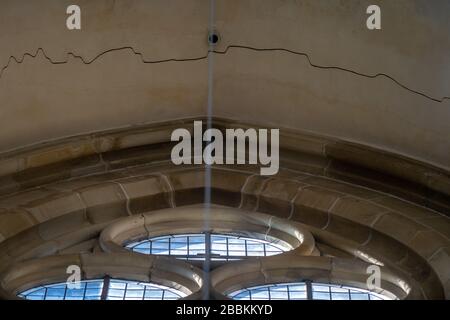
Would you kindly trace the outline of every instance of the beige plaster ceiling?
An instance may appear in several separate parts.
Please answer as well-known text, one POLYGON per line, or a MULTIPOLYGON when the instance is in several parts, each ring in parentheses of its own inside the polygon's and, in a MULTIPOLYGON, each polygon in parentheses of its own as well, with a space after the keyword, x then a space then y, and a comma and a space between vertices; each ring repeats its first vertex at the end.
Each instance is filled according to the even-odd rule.
POLYGON ((213 116, 252 121, 258 123, 298 129, 388 150, 433 164, 448 170, 450 166, 450 98, 450 57, 450 2, 446 0, 399 0, 395 1, 337 0, 287 0, 267 1, 245 0, 215 0, 214 28, 220 33, 221 40, 209 56, 207 38, 210 16, 210 0, 121 0, 76 0, 82 11, 82 31, 70 31, 65 28, 66 7, 74 1, 30 0, 1 0, 0 5, 0 68, 5 66, 0 76, 0 152, 62 137, 152 122, 206 115, 208 101, 208 58, 213 58, 213 116), (382 31, 370 31, 365 28, 366 7, 374 2, 382 7, 382 31), (182 60, 149 63, 169 59, 182 60), (261 52, 253 49, 272 49, 261 52), (328 70, 319 67, 336 67, 328 70))

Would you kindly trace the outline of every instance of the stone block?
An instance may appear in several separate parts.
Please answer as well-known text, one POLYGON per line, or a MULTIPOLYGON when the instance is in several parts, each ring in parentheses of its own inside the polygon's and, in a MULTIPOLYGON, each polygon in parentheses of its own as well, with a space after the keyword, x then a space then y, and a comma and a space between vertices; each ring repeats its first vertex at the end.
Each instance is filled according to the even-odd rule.
POLYGON ((87 210, 87 217, 90 222, 94 224, 110 221, 120 217, 128 216, 126 196, 119 185, 115 183, 105 183, 98 185, 77 190, 86 206, 87 210))
POLYGON ((440 249, 444 247, 450 247, 450 241, 439 233, 429 230, 431 231, 422 231, 417 233, 414 238, 409 241, 408 246, 412 248, 416 252, 426 259, 428 259, 440 249))
POLYGON ((36 224, 36 220, 27 212, 21 209, 15 209, 11 210, 0 210, 0 233, 5 238, 3 239, 9 238, 31 227, 36 224))
POLYGON ((167 174, 173 188, 174 192, 174 197, 176 206, 195 204, 204 202, 205 194, 204 195, 205 177, 205 170, 200 170, 192 169, 190 170, 186 170, 174 171, 167 174))
POLYGON ((153 175, 151 176, 136 177, 117 180, 117 182, 121 184, 129 198, 129 208, 132 214, 136 214, 148 211, 171 207, 172 205, 171 200, 172 194, 171 187, 169 184, 169 180, 163 176, 159 175, 153 175))
POLYGON ((330 211, 333 214, 358 223, 367 226, 371 226, 381 215, 385 214, 387 210, 384 208, 376 205, 365 200, 350 197, 346 197, 338 200, 330 211))
POLYGON ((280 179, 275 178, 268 181, 265 185, 259 197, 258 208, 256 209, 260 212, 263 212, 276 215, 280 217, 288 218, 292 210, 292 206, 291 202, 299 191, 299 187, 306 186, 302 183, 294 180, 280 179))
POLYGON ((332 206, 343 194, 332 191, 316 187, 307 187, 300 190, 294 202, 294 210, 292 219, 299 222, 318 228, 322 228, 327 225, 329 218, 328 211, 332 206))
POLYGON ((30 212, 39 222, 43 222, 48 220, 62 216, 69 213, 84 213, 85 209, 85 205, 79 195, 69 192, 62 192, 60 193, 55 193, 46 197, 28 203, 23 207, 26 207, 30 212))
POLYGON ((419 232, 427 229, 427 227, 412 220, 395 213, 390 213, 382 215, 376 222, 373 227, 380 232, 389 236, 405 244, 406 244, 419 232))
POLYGON ((246 210, 253 211, 257 209, 259 198, 261 193, 265 186, 272 178, 267 177, 258 175, 253 175, 248 177, 243 186, 242 191, 242 199, 241 203, 240 208, 246 210))

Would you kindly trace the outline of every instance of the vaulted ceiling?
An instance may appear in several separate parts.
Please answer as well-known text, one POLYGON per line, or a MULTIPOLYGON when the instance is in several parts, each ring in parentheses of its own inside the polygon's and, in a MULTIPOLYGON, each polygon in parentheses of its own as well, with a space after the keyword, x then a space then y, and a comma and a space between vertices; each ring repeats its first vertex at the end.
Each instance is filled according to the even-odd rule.
MULTIPOLYGON (((368 0, 285 0, 269 1, 247 0, 79 0, 83 29, 69 31, 66 27, 66 3, 60 1, 4 0, 0 2, 0 281, 0 297, 12 297, 21 285, 30 286, 30 277, 15 267, 30 258, 46 274, 45 263, 100 254, 99 235, 110 223, 132 216, 151 215, 153 211, 175 212, 191 205, 203 207, 205 189, 211 192, 211 203, 247 217, 259 213, 307 227, 317 243, 316 253, 340 258, 301 257, 308 267, 321 260, 321 272, 342 272, 339 258, 370 262, 381 261, 397 275, 391 279, 399 285, 410 284, 409 298, 450 298, 449 250, 450 216, 450 2, 446 0, 377 0, 382 10, 382 30, 369 31, 366 27, 368 0), (204 166, 175 166, 170 161, 170 132, 180 127, 192 130, 193 119, 203 119, 212 116, 212 125, 220 129, 242 127, 280 127, 280 173, 273 177, 258 177, 253 166, 213 166, 208 183, 204 166), (219 34, 219 42, 211 48, 206 38, 211 30, 219 34)), ((290 259, 281 261, 289 267, 290 259)))
POLYGON ((1 119, 0 150, 4 151, 51 139, 151 122, 206 115, 208 104, 208 88, 212 90, 213 116, 244 120, 281 127, 294 128, 388 150, 433 164, 448 170, 450 166, 450 79, 449 2, 418 0, 378 1, 382 11, 382 30, 371 31, 366 28, 366 9, 371 2, 364 0, 342 1, 240 1, 216 0, 213 19, 209 0, 120 1, 102 0, 96 1, 80 0, 82 29, 69 31, 66 27, 66 3, 48 0, 36 1, 5 0, 1 2, 0 19, 0 65, 2 69, 0 84, 1 119), (221 39, 208 56, 207 34, 211 24, 221 39), (212 68, 211 85, 208 84, 208 68, 212 68))

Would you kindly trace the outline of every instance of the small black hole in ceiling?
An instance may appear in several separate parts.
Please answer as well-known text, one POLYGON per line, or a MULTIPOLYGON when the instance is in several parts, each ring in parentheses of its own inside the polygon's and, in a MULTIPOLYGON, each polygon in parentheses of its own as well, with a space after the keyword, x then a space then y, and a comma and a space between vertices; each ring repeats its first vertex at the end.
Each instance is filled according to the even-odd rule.
POLYGON ((208 40, 210 44, 216 44, 219 40, 219 36, 217 34, 213 33, 209 35, 208 40))

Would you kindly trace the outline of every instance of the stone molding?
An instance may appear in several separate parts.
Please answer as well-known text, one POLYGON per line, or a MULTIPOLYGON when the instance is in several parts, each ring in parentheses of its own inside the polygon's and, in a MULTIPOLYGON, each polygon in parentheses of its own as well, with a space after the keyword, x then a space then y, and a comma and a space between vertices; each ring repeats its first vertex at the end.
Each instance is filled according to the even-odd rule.
MULTIPOLYGON (((381 262, 410 283, 419 283, 424 298, 450 298, 450 237, 448 173, 416 161, 362 147, 281 129, 281 169, 275 177, 260 177, 257 168, 243 165, 227 166, 213 166, 211 173, 211 200, 212 204, 270 216, 299 224, 314 236, 317 250, 337 256, 351 256, 366 262, 381 262)), ((202 204, 204 200, 205 170, 203 166, 174 166, 169 162, 170 144, 166 141, 172 129, 193 124, 191 119, 139 128, 130 128, 117 131, 72 138, 33 147, 3 155, 0 161, 0 273, 13 266, 26 260, 64 254, 85 253, 99 249, 98 236, 112 223, 126 217, 145 214, 158 210, 202 204)), ((245 127, 239 123, 216 119, 215 126, 245 127)))

